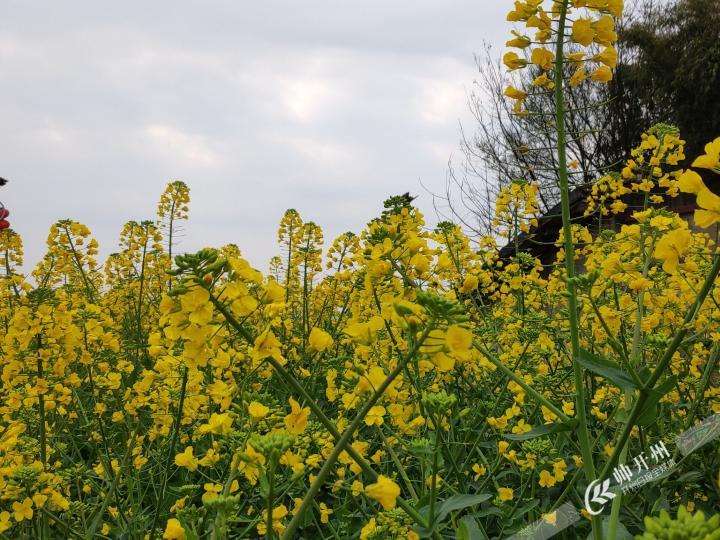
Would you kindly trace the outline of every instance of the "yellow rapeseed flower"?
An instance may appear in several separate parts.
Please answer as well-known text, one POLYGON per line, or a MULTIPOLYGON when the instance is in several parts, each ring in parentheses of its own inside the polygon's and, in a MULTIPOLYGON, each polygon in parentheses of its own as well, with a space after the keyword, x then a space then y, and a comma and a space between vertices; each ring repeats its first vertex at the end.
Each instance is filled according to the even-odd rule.
POLYGON ((320 328, 314 327, 311 331, 309 335, 308 341, 311 349, 315 351, 321 352, 332 346, 334 341, 331 335, 320 328))
POLYGON ((512 29, 511 33, 516 37, 506 42, 506 46, 524 49, 531 44, 531 40, 526 36, 520 34, 512 29))
POLYGON ((255 339, 252 353, 254 360, 262 360, 268 357, 272 357, 279 362, 284 363, 285 361, 280 351, 281 344, 272 331, 268 328, 255 339))
POLYGON ((553 62, 556 56, 549 50, 541 47, 533 49, 531 56, 531 62, 539 67, 544 70, 550 70, 553 66, 553 62))
POLYGON ((694 171, 688 170, 683 173, 679 179, 679 187, 681 191, 688 193, 696 194, 697 198, 697 203, 700 209, 696 210, 694 216, 696 225, 702 228, 708 228, 716 223, 720 222, 720 197, 708 189, 699 174, 694 171))
POLYGON ((670 274, 676 274, 679 263, 679 260, 687 254, 690 248, 692 240, 692 235, 690 231, 686 229, 677 229, 667 233, 660 238, 655 247, 654 256, 663 262, 663 269, 670 274))
POLYGON ((286 416, 284 420, 288 432, 294 435, 300 435, 305 431, 310 413, 310 408, 308 407, 302 408, 297 401, 290 397, 289 401, 291 408, 291 413, 286 416))
MULTIPOLYGON (((504 95, 507 97, 518 100, 523 100, 528 96, 527 92, 518 89, 513 86, 508 86, 504 91, 504 95)), ((475 277, 473 276, 467 276, 470 277, 475 277)), ((470 292, 468 291, 462 291, 465 292, 470 292)), ((474 279, 477 280, 477 278, 474 279)))
POLYGON ((9 511, 2 511, 0 514, 0 533, 4 532, 9 529, 12 525, 11 517, 9 511))
POLYGON ((368 485, 364 490, 366 495, 370 498, 379 502, 385 510, 392 510, 396 505, 396 500, 400 493, 400 488, 395 482, 386 476, 380 475, 375 483, 368 485))
POLYGON ((613 77, 612 71, 607 65, 602 65, 596 69, 592 74, 591 72, 590 78, 598 82, 605 83, 609 82, 613 77))
POLYGON ((371 426, 381 426, 384 422, 384 416, 386 413, 385 407, 381 406, 373 406, 368 412, 364 420, 366 425, 371 426))
POLYGON ((475 463, 472 467, 473 472, 475 473, 474 476, 474 480, 476 481, 486 474, 487 471, 485 465, 475 463))
POLYGON ((720 173, 720 136, 711 142, 705 145, 705 153, 694 160, 692 164, 693 167, 703 168, 711 170, 717 173, 720 173))
POLYGON ((500 500, 503 501, 509 501, 513 500, 514 494, 513 489, 511 488, 503 487, 499 487, 498 490, 498 495, 500 500))
POLYGON ((181 467, 186 468, 191 471, 195 471, 198 467, 198 463, 197 458, 193 455, 193 446, 188 446, 183 452, 176 455, 174 461, 177 466, 181 467))
POLYGON ((252 418, 256 421, 263 419, 268 414, 270 409, 264 405, 256 401, 252 401, 248 406, 248 412, 252 418))
POLYGON ((615 68, 617 64, 618 54, 616 49, 612 45, 608 45, 604 50, 597 54, 593 56, 593 60, 601 63, 610 68, 615 68))
POLYGON ((511 51, 507 53, 503 56, 503 61, 507 68, 511 70, 521 69, 527 65, 527 60, 520 58, 517 53, 511 51))
POLYGON ((167 522, 165 530, 163 534, 163 540, 185 540, 186 536, 185 529, 181 525, 180 521, 175 518, 170 518, 167 522))
POLYGON ((592 43, 595 36, 595 30, 593 29, 592 20, 587 18, 579 18, 573 22, 572 29, 571 38, 574 42, 587 47, 592 43))
POLYGON ((220 435, 225 435, 231 433, 233 420, 227 413, 223 413, 219 414, 213 413, 206 424, 202 425, 198 430, 200 434, 210 433, 220 435))
POLYGON ((542 470, 539 475, 539 485, 542 487, 546 487, 548 488, 554 486, 556 482, 555 476, 546 470, 542 470))
POLYGON ((320 519, 321 523, 326 524, 329 522, 329 518, 332 513, 333 515, 333 510, 327 507, 326 503, 321 502, 319 506, 320 506, 320 519))
POLYGON ((22 502, 16 501, 12 503, 13 516, 16 522, 20 522, 24 520, 28 520, 32 519, 33 515, 33 503, 31 499, 26 497, 22 502))

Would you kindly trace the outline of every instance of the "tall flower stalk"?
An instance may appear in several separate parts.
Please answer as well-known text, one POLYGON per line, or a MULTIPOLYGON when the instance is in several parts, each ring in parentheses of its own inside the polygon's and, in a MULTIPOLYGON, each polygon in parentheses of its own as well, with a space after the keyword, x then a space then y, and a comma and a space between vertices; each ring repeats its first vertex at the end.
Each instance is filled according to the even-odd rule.
MULTIPOLYGON (((579 363, 580 351, 578 299, 575 264, 575 253, 570 202, 570 192, 566 148, 565 105, 563 88, 565 84, 564 52, 567 15, 569 0, 563 0, 558 3, 559 15, 557 24, 554 75, 555 119, 557 134, 557 145, 558 179, 561 198, 562 228, 567 288, 567 301, 573 371, 575 386, 575 406, 578 421, 577 432, 586 480, 592 483, 596 475, 587 423, 584 369, 579 363)), ((594 516, 592 522, 593 539, 602 540, 602 523, 598 517, 594 516)))
MULTIPOLYGON (((504 57, 504 62, 511 70, 525 67, 529 63, 535 65, 543 72, 551 72, 549 77, 543 74, 532 82, 536 88, 554 92, 554 117, 556 134, 557 178, 561 202, 562 236, 567 294, 567 313, 570 336, 570 346, 575 392, 575 406, 577 422, 575 429, 580 447, 586 481, 591 482, 597 478, 587 420, 584 367, 580 364, 580 318, 575 261, 575 250, 570 202, 570 189, 567 148, 565 88, 567 67, 570 63, 566 51, 570 4, 570 0, 553 0, 551 14, 557 20, 553 27, 550 17, 539 5, 543 2, 516 2, 514 11, 507 18, 512 21, 524 21, 528 27, 538 28, 535 38, 541 45, 533 49, 528 60, 521 59, 515 52, 509 52, 504 57), (552 38, 554 33, 555 43, 554 54, 542 45, 552 38)), ((576 10, 571 40, 586 47, 594 42, 604 44, 609 55, 596 55, 591 59, 601 64, 592 75, 593 80, 607 82, 609 69, 614 66, 612 38, 613 31, 607 31, 607 15, 603 15, 596 23, 584 18, 576 10), (606 36, 601 36, 597 29, 603 22, 606 36)), ((523 101, 529 94, 525 90, 509 87, 504 94, 516 101, 515 111, 519 114, 527 114, 522 108, 523 101)), ((533 41, 517 34, 517 39, 509 41, 507 45, 524 49, 530 46, 533 41)), ((598 517, 594 516, 592 520, 592 537, 597 540, 602 539, 602 525, 598 517)), ((587 76, 582 61, 569 83, 575 85, 587 76)), ((599 8, 590 8, 619 15, 617 1, 614 6, 607 4, 599 8)), ((573 2, 573 6, 584 6, 585 2, 573 2)))

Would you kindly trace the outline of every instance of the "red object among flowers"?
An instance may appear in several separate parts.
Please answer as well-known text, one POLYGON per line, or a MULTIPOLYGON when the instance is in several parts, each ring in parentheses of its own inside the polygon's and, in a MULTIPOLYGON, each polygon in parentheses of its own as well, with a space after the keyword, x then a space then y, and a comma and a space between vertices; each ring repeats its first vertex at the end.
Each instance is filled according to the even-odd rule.
POLYGON ((3 230, 9 228, 10 224, 6 219, 9 215, 10 213, 6 208, 2 207, 0 207, 0 230, 3 230))

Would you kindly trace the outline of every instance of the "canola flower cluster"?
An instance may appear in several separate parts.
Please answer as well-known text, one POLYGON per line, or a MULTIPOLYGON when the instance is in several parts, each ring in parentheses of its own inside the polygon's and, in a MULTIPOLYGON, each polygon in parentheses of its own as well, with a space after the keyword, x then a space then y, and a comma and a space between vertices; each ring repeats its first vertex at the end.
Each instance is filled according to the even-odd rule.
MULTIPOLYGON (((125 224, 120 234, 119 251, 100 264, 97 244, 87 226, 68 219, 51 226, 46 255, 28 277, 22 273, 22 240, 12 229, 0 231, 0 324, 0 535, 7 538, 163 538, 167 540, 239 538, 359 538, 363 540, 507 536, 539 518, 552 525, 564 500, 580 501, 586 486, 660 439, 670 446, 673 436, 720 409, 720 331, 719 249, 720 199, 702 180, 720 172, 720 138, 686 168, 682 137, 673 127, 657 126, 648 131, 619 174, 602 175, 586 200, 598 228, 569 224, 558 239, 556 263, 546 268, 525 252, 501 260, 497 241, 532 234, 538 218, 538 187, 515 180, 499 195, 496 216, 497 237, 470 238, 454 223, 443 222, 430 229, 406 196, 388 198, 380 215, 358 233, 344 233, 325 248, 322 228, 288 209, 278 227, 279 252, 264 273, 253 267, 233 244, 178 254, 178 233, 189 224, 190 192, 183 182, 172 182, 161 196, 156 219, 125 224), (694 197, 698 207, 690 224, 666 208, 680 192, 694 197), (630 214, 619 230, 604 227, 610 215, 630 214)), ((532 38, 517 30, 508 45, 526 51, 527 59, 510 52, 503 59, 511 70, 534 66, 538 91, 557 90, 566 84, 610 80, 616 56, 614 22, 622 11, 622 1, 609 0, 517 1, 508 19, 537 30, 532 38), (566 38, 579 50, 563 52, 566 38)), ((613 503, 610 527, 642 531, 643 515, 662 505, 710 512, 720 504, 717 456, 710 445, 681 460, 677 479, 663 478, 649 498, 613 503)), ((602 538, 602 524, 587 520, 570 534, 602 538)), ((521 115, 525 90, 507 90, 521 115)))
POLYGON ((505 90, 505 96, 515 100, 515 114, 526 115, 530 113, 523 108, 523 103, 531 91, 553 91, 558 84, 557 71, 563 74, 570 72, 567 83, 576 88, 588 80, 603 84, 612 80, 617 61, 615 21, 622 16, 625 0, 519 0, 514 2, 514 9, 507 15, 507 20, 516 23, 523 23, 524 28, 512 31, 513 37, 505 45, 512 49, 504 54, 503 62, 510 71, 533 67, 537 74, 532 82, 532 90, 508 86, 505 90), (561 36, 553 23, 559 19, 562 21, 562 29, 568 26, 568 32, 563 31, 561 36), (566 39, 569 43, 568 51, 562 48, 566 39), (558 61, 561 68, 554 73, 558 61))
MULTIPOLYGON (((576 410, 567 347, 568 324, 559 313, 568 291, 561 266, 547 270, 524 254, 502 262, 492 238, 474 242, 449 222, 428 231, 420 212, 400 196, 386 201, 386 210, 359 235, 343 234, 322 254, 320 228, 288 210, 279 226, 282 255, 271 265, 276 275, 264 275, 249 264, 234 244, 168 259, 166 214, 154 222, 128 223, 121 232, 121 250, 101 265, 94 258, 98 248, 87 226, 64 220, 50 228, 48 251, 29 280, 19 271, 23 253, 19 236, 10 229, 0 235, 6 271, 2 279, 2 432, 0 436, 0 528, 7 537, 114 536, 120 532, 168 538, 281 536, 292 525, 295 534, 359 534, 361 538, 415 538, 424 531, 452 527, 442 506, 467 497, 468 509, 494 508, 484 527, 499 531, 515 520, 519 501, 541 501, 524 518, 552 509, 552 494, 576 482, 583 463, 576 447, 561 434, 572 428, 576 410)), ((588 355, 627 370, 626 381, 600 370, 588 373, 590 422, 598 463, 612 455, 614 441, 607 429, 623 414, 623 394, 657 365, 659 354, 683 324, 689 332, 668 366, 672 382, 632 432, 630 444, 642 445, 720 409, 720 385, 715 375, 720 348, 720 290, 714 288, 687 324, 682 317, 693 304, 717 252, 715 236, 692 228, 649 198, 630 224, 594 237, 583 227, 574 231, 587 272, 579 278, 582 344, 588 355)), ((697 221, 704 225, 720 223, 714 197, 694 170, 667 170, 676 160, 664 158, 643 169, 637 154, 627 165, 663 187, 657 196, 667 201, 677 190, 698 195, 697 221)), ((498 203, 500 214, 510 205, 528 222, 537 210, 534 190, 515 189, 498 203)), ((718 499, 697 480, 671 493, 677 503, 710 507, 718 499)), ((679 140, 671 133, 669 142, 647 134, 640 148, 659 154, 679 140)), ((697 168, 717 169, 718 140, 694 163, 697 168)), ((176 223, 187 219, 187 188, 181 195, 176 223)), ((627 190, 644 181, 632 176, 621 187, 627 190)))

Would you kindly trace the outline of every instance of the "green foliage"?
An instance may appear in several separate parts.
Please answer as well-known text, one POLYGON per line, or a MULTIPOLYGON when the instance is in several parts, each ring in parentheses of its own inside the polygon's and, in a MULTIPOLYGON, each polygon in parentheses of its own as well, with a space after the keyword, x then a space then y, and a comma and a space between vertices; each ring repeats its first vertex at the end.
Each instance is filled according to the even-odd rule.
POLYGON ((702 510, 692 514, 680 505, 676 519, 672 519, 666 511, 662 510, 658 517, 645 516, 644 523, 646 530, 644 534, 635 536, 636 540, 720 540, 720 513, 707 520, 702 510))

